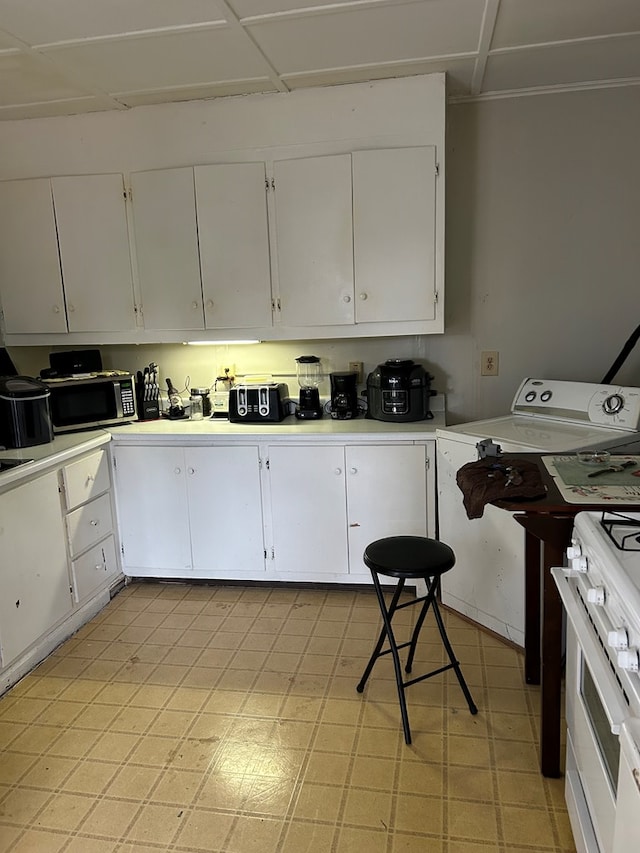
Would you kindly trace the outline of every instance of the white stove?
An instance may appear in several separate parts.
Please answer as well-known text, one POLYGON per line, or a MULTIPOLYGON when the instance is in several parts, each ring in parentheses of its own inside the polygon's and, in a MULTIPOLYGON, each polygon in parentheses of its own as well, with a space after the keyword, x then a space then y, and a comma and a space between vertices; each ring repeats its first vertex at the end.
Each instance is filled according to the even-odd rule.
POLYGON ((515 395, 509 415, 436 429, 439 536, 454 549, 457 561, 455 571, 450 572, 442 579, 442 601, 450 607, 520 646, 524 646, 524 536, 522 528, 503 510, 487 505, 482 518, 468 519, 463 508, 462 495, 456 481, 456 473, 463 465, 478 459, 477 443, 489 438, 506 453, 519 452, 547 453, 573 451, 583 448, 613 448, 640 438, 640 388, 528 378, 522 382, 515 395))
POLYGON ((552 569, 567 616, 566 708, 567 746, 565 789, 568 808, 577 848, 585 853, 624 853, 640 849, 640 824, 636 818, 640 809, 640 577, 640 512, 625 513, 607 511, 603 513, 583 512, 576 514, 571 546, 567 550, 568 567, 552 569))

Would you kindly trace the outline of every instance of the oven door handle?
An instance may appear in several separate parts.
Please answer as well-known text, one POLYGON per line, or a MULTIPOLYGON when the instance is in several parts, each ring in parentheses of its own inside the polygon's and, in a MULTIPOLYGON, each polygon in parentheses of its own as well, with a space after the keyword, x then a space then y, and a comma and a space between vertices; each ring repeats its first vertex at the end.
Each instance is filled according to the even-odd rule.
POLYGON ((575 631, 578 643, 591 672, 596 688, 606 712, 612 733, 619 736, 621 723, 629 716, 629 708, 620 701, 620 689, 608 664, 603 658, 603 652, 583 609, 576 600, 575 588, 576 580, 568 570, 559 567, 550 569, 568 617, 575 631))

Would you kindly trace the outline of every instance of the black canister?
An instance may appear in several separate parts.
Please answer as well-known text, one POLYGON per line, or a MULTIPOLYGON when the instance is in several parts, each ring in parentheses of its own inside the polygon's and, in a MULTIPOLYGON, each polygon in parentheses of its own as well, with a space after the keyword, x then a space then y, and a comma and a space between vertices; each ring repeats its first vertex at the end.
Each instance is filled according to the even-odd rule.
POLYGON ((35 378, 26 376, 14 376, 10 377, 0 377, 0 444, 9 450, 49 443, 53 440, 53 432, 50 407, 50 389, 46 384, 35 378))

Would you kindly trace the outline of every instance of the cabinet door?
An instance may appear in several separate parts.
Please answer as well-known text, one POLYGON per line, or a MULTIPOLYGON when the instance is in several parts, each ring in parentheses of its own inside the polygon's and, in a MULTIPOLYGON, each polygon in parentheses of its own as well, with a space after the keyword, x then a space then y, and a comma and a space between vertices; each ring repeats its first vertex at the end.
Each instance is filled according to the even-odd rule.
POLYGON ((270 262, 265 181, 265 168, 263 163, 238 163, 195 167, 195 179, 199 244, 206 327, 212 329, 251 328, 272 326, 270 262))
POLYGON ((104 174, 53 178, 52 183, 69 328, 69 332, 88 332, 127 331, 135 328, 135 314, 123 178, 117 174, 104 174))
POLYGON ((52 472, 0 495, 0 575, 0 647, 2 666, 6 666, 71 612, 72 607, 63 522, 56 472, 52 472))
POLYGON ((280 323, 291 326, 349 325, 354 322, 353 277, 351 154, 278 161, 274 165, 278 290, 280 301, 280 323))
POLYGON ((211 446, 191 448, 185 450, 193 566, 194 570, 208 570, 223 572, 226 576, 236 572, 252 578, 265 569, 262 505, 258 447, 211 446))
POLYGON ((166 568, 183 572, 191 569, 191 556, 184 453, 181 447, 162 446, 158 447, 117 447, 114 453, 116 463, 115 476, 119 526, 123 551, 124 573, 131 575, 153 575, 153 569, 166 568))
POLYGON ((426 451, 424 446, 413 445, 399 446, 379 445, 375 446, 347 446, 346 452, 347 511, 349 538, 350 572, 354 574, 369 573, 362 560, 363 553, 367 545, 374 540, 393 535, 427 535, 427 506, 426 451))
POLYGON ((325 575, 347 573, 347 544, 344 463, 344 449, 340 446, 286 446, 278 445, 269 447, 269 472, 270 502, 274 556, 274 567, 277 572, 294 573, 300 576, 313 576, 320 581, 325 575))
POLYGON ((435 220, 436 206, 435 147, 357 151, 353 155, 354 255, 355 271, 355 310, 357 323, 435 319, 435 220))
POLYGON ((133 173, 131 179, 135 240, 135 247, 145 329, 161 330, 196 330, 204 328, 204 319, 198 243, 193 168, 181 168, 133 173))
POLYGON ((0 287, 6 333, 65 333, 67 326, 50 179, 0 182, 0 287))

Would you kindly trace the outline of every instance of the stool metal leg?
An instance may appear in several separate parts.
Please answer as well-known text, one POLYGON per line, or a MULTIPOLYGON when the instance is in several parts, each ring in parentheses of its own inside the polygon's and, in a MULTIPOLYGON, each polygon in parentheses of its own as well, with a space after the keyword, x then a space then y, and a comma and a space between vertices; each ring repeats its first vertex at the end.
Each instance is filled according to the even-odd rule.
POLYGON ((425 598, 424 603, 416 623, 410 642, 410 648, 405 669, 406 673, 411 673, 413 661, 420 632, 426 616, 430 607, 434 601, 437 588, 437 583, 431 578, 427 583, 427 595, 425 598))
POLYGON ((468 705, 471 715, 477 714, 478 709, 474 702, 463 675, 458 661, 448 638, 437 601, 434 597, 432 607, 434 614, 442 640, 459 683, 468 705))
POLYGON ((399 580, 390 605, 387 610, 384 594, 376 573, 372 571, 372 577, 381 612, 384 626, 382 630, 378 641, 361 680, 356 688, 359 693, 363 692, 365 684, 377 659, 381 654, 382 647, 386 638, 388 638, 393 661, 400 707, 405 740, 407 744, 411 744, 411 735, 404 689, 404 683, 401 664, 397 645, 391 624, 392 617, 396 610, 405 582, 404 578, 399 580))

